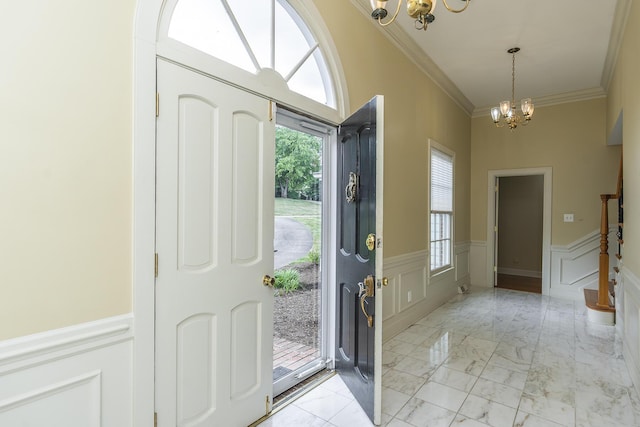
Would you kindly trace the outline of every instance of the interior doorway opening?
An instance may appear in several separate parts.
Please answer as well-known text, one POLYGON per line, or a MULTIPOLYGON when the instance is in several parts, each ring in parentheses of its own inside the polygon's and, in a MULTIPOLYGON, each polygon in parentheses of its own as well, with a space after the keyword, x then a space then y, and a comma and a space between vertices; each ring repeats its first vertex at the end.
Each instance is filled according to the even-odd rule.
POLYGON ((521 175, 496 177, 496 267, 495 287, 542 294, 542 264, 544 184, 544 175, 521 175))
POLYGON ((274 294, 273 379, 273 395, 277 396, 294 387, 325 368, 328 357, 327 334, 328 329, 327 286, 327 259, 325 255, 328 245, 324 241, 327 206, 324 202, 327 195, 323 166, 329 163, 327 157, 331 127, 285 110, 279 110, 277 116, 275 151, 274 252, 275 285, 274 294))
POLYGON ((538 176, 542 178, 542 200, 540 208, 542 212, 541 255, 541 294, 546 295, 551 295, 550 277, 551 251, 551 208, 553 175, 551 166, 532 168, 493 170, 488 171, 488 190, 487 238, 486 275, 487 283, 495 288, 498 279, 499 261, 499 224, 500 214, 499 207, 501 195, 500 180, 507 177, 538 176))

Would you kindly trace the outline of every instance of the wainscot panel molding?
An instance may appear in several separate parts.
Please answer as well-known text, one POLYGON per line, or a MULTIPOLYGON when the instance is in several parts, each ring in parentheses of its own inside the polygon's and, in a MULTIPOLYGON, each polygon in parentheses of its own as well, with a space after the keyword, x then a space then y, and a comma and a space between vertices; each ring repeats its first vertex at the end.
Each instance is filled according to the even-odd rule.
POLYGON ((623 356, 636 390, 640 393, 640 320, 639 316, 640 310, 640 279, 632 272, 622 265, 620 277, 622 279, 616 286, 616 306, 619 302, 623 306, 622 313, 616 312, 616 327, 622 328, 623 346, 623 356))
MULTIPOLYGON (((551 269, 550 292, 551 296, 580 301, 584 300, 583 288, 590 288, 597 289, 598 283, 598 273, 600 246, 600 234, 597 230, 565 246, 555 245, 551 247, 551 269)), ((616 227, 609 226, 609 238, 610 272, 615 264, 615 237, 616 227)))
POLYGON ((487 241, 470 241, 470 280, 472 286, 489 287, 490 283, 487 279, 488 272, 486 271, 487 259, 487 241))
POLYGON ((125 427, 133 425, 133 316, 128 314, 0 342, 0 426, 7 426, 125 427))
POLYGON ((384 266, 385 276, 389 279, 389 284, 383 293, 383 340, 388 340, 404 330, 452 298, 458 291, 458 286, 464 285, 468 287, 470 282, 470 242, 461 242, 455 244, 453 254, 454 267, 429 278, 429 255, 427 250, 410 253, 384 259, 384 266))

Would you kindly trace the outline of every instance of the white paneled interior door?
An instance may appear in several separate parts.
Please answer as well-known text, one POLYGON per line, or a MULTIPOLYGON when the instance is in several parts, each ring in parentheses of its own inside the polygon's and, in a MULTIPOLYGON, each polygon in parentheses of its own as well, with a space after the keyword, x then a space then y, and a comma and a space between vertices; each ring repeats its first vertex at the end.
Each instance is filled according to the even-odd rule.
POLYGON ((159 426, 245 426, 264 415, 272 399, 272 369, 273 289, 263 286, 263 276, 273 273, 273 229, 275 124, 270 120, 269 101, 159 58, 158 71, 159 115, 157 121, 157 192, 156 247, 159 262, 156 283, 156 406, 159 426))

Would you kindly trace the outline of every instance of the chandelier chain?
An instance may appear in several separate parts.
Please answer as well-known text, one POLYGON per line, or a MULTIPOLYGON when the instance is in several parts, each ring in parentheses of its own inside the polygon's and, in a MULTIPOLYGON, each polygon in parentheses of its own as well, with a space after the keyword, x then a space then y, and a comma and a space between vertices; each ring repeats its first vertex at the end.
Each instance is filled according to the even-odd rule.
POLYGON ((515 53, 516 52, 512 53, 512 108, 515 108, 515 53))

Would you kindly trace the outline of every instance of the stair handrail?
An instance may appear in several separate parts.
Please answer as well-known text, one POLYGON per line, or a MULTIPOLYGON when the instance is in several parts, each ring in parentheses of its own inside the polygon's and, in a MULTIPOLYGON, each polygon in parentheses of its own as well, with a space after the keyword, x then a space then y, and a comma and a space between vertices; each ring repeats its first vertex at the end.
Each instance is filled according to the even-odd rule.
POLYGON ((609 296, 609 265, 608 242, 609 223, 608 216, 608 201, 612 199, 618 199, 622 191, 623 167, 623 159, 621 153, 617 185, 616 194, 601 194, 601 214, 600 237, 599 272, 598 279, 598 300, 597 305, 604 308, 610 307, 609 296))

